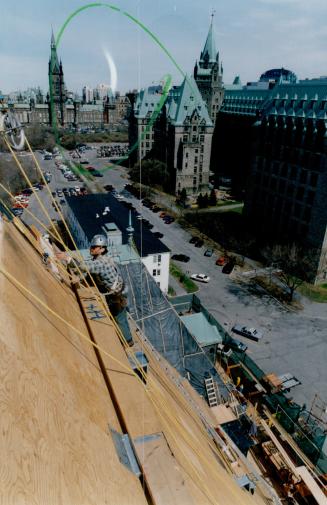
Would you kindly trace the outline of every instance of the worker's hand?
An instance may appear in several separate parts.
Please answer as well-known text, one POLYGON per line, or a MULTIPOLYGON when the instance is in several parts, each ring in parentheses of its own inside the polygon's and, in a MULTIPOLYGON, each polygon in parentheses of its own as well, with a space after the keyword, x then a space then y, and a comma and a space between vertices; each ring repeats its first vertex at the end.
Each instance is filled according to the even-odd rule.
POLYGON ((56 258, 61 261, 64 261, 68 262, 70 258, 68 254, 67 253, 62 251, 59 251, 55 253, 56 258))
POLYGON ((77 275, 73 274, 71 276, 71 283, 74 284, 78 284, 80 283, 80 279, 77 275))

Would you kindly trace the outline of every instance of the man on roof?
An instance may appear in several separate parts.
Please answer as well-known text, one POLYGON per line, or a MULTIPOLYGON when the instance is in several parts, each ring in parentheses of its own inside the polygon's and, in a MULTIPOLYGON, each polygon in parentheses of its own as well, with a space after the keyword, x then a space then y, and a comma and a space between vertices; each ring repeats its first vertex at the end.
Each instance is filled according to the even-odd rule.
MULTIPOLYGON (((108 241, 106 235, 95 235, 92 239, 90 245, 90 259, 85 259, 83 263, 74 258, 74 264, 82 271, 91 275, 100 292, 104 295, 110 311, 122 332, 129 346, 134 345, 128 322, 126 310, 127 304, 126 290, 122 277, 116 264, 112 258, 108 253, 108 241)), ((61 251, 56 253, 56 258, 70 265, 73 261, 73 257, 66 253, 61 251)))

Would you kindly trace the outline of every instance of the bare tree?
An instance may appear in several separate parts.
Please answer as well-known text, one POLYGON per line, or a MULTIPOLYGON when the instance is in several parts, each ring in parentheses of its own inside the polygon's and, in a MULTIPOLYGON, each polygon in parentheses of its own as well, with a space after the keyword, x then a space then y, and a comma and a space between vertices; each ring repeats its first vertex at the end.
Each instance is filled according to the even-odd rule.
POLYGON ((304 283, 312 281, 314 271, 316 264, 316 252, 312 250, 306 250, 295 243, 283 245, 278 244, 271 247, 266 247, 262 253, 270 265, 274 266, 280 269, 280 278, 288 288, 288 301, 292 303, 295 291, 304 283))

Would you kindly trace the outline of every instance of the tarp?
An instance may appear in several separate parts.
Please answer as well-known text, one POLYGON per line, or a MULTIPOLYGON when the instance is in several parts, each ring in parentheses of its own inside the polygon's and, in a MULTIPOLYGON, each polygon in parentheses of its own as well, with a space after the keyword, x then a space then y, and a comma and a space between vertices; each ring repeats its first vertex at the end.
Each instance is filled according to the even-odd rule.
POLYGON ((222 336, 220 335, 216 326, 210 324, 206 318, 203 313, 197 313, 195 314, 181 316, 181 319, 190 333, 194 336, 201 347, 210 345, 215 344, 222 343, 222 336))

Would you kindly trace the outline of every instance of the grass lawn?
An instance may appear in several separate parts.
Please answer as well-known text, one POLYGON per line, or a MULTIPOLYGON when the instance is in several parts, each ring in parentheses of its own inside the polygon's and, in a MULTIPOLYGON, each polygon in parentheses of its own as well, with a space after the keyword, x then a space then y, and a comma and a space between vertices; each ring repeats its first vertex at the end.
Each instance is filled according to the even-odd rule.
POLYGON ((170 263, 170 272, 182 285, 187 292, 188 293, 193 293, 197 291, 198 291, 198 286, 181 270, 178 267, 175 263, 171 262, 170 263))
POLYGON ((318 286, 315 286, 305 283, 298 288, 298 290, 302 295, 306 297, 312 301, 323 303, 327 303, 327 284, 322 284, 318 286))

